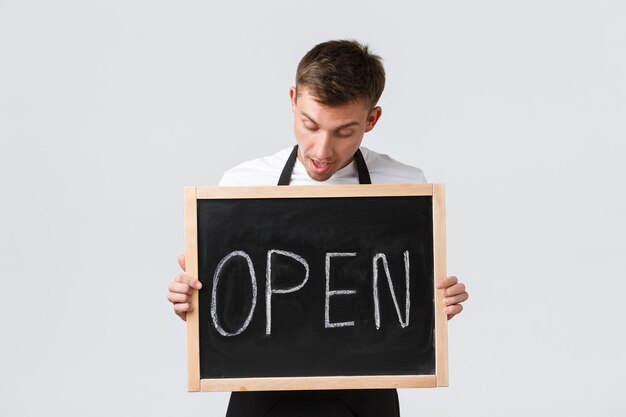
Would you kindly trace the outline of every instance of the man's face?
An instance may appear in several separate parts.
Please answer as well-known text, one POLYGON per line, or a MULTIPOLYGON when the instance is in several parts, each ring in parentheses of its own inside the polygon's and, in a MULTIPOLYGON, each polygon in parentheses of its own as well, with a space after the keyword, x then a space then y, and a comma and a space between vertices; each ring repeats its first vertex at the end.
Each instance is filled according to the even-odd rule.
POLYGON ((298 159, 305 167, 309 176, 316 181, 324 181, 328 179, 336 172, 350 163, 361 143, 365 132, 372 130, 382 113, 381 107, 370 109, 365 99, 337 106, 329 106, 319 103, 309 92, 306 88, 302 88, 297 97, 295 87, 291 87, 290 92, 292 110, 294 114, 294 132, 299 146, 298 159))

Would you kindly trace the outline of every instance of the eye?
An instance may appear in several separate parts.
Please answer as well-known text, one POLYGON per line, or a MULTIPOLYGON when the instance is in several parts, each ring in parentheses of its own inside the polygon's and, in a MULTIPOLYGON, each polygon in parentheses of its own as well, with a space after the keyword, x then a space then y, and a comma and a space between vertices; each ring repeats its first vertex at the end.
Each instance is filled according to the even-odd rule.
POLYGON ((344 130, 337 132, 337 134, 336 135, 341 138, 347 138, 353 135, 353 130, 344 130))
POLYGON ((307 121, 303 121, 303 125, 307 131, 313 132, 317 130, 318 129, 316 125, 312 124, 311 123, 307 121))

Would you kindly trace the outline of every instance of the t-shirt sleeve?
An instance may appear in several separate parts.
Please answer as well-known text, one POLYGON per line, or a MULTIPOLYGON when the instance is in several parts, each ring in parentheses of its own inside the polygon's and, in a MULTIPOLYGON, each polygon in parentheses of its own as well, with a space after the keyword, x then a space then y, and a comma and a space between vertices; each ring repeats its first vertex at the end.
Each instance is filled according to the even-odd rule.
POLYGON ((271 164, 267 160, 267 158, 260 158, 260 159, 249 161, 241 164, 225 172, 224 172, 217 186, 266 186, 275 185, 278 180, 278 174, 271 164))
POLYGON ((428 182, 422 169, 418 168, 415 168, 417 172, 415 174, 416 182, 419 183, 426 183, 428 182))
POLYGON ((231 186, 235 186, 237 185, 233 178, 233 177, 228 171, 223 173, 218 183, 218 186, 226 186, 224 187, 231 186))

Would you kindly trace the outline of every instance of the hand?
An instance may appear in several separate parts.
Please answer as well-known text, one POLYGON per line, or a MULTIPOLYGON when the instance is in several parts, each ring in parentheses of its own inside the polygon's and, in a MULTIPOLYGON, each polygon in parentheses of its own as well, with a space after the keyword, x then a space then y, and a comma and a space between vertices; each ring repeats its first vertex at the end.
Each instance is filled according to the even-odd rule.
POLYGON ((461 303, 465 301, 469 298, 469 295, 464 284, 458 281, 457 276, 450 276, 438 282, 437 289, 444 289, 444 312, 447 313, 447 319, 451 320, 455 315, 460 314, 463 309, 463 305, 461 303))
MULTIPOLYGON (((168 290, 167 298, 173 305, 175 313, 183 320, 186 320, 186 314, 194 309, 191 302, 191 296, 194 289, 198 290, 202 287, 202 283, 188 275, 184 274, 178 274, 168 286, 168 290)), ((178 256, 178 262, 183 272, 186 270, 185 265, 185 255, 178 256)))

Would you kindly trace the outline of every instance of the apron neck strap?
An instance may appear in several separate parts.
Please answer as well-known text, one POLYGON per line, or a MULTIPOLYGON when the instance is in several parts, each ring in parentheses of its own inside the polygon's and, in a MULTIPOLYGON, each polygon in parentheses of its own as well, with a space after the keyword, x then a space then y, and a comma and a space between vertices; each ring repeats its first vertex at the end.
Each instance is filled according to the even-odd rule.
MULTIPOLYGON (((298 145, 295 145, 282 171, 277 186, 285 186, 289 185, 294 166, 296 162, 298 150, 298 145)), ((360 184, 371 184, 371 180, 368 169, 360 149, 358 149, 355 154, 355 159, 357 167, 360 184)))

